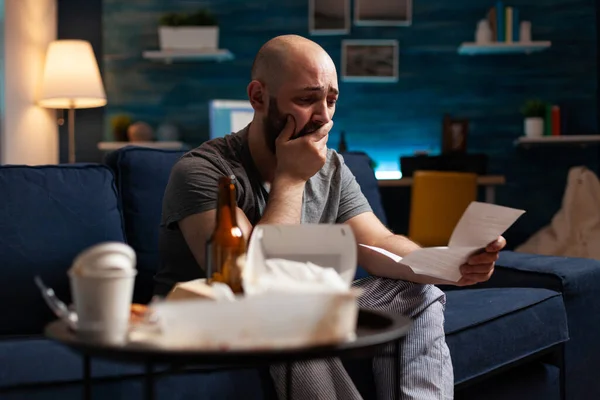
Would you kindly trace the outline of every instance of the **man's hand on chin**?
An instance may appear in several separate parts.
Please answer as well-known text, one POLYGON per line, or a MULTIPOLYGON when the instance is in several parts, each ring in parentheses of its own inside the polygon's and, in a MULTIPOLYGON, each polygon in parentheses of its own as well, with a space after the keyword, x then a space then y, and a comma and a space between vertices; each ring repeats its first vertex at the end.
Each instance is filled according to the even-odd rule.
POLYGON ((488 245, 484 250, 473 255, 461 267, 462 278, 458 282, 452 283, 457 286, 469 286, 489 280, 494 271, 495 262, 498 258, 498 254, 506 246, 506 241, 501 235, 498 239, 488 245))

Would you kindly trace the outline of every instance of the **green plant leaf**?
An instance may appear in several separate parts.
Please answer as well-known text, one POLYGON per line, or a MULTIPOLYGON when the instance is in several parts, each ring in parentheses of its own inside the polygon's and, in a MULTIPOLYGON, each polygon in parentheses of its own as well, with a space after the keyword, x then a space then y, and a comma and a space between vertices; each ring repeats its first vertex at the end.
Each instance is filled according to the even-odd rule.
POLYGON ((547 105, 547 103, 539 99, 533 99, 526 101, 521 110, 522 115, 527 118, 534 117, 545 117, 547 105))
POLYGON ((193 13, 169 13, 162 16, 159 21, 160 26, 169 26, 173 27, 186 26, 216 26, 218 22, 215 16, 209 10, 200 10, 193 13))

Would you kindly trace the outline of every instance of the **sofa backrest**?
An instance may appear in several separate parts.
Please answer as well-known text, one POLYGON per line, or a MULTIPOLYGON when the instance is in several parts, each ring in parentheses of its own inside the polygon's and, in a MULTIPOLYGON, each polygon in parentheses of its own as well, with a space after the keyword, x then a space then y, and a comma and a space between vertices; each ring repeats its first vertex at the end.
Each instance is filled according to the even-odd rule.
POLYGON ((375 215, 385 224, 387 224, 387 220, 381 200, 379 189, 379 185, 373 169, 371 165, 371 160, 366 153, 359 152, 348 152, 342 154, 345 163, 352 172, 361 188, 361 190, 367 199, 375 215))
POLYGON ((162 209, 162 201, 172 167, 185 151, 165 150, 128 146, 122 149, 109 153, 104 160, 114 173, 119 195, 119 199, 123 215, 127 243, 136 251, 138 258, 137 262, 138 276, 136 280, 135 300, 139 302, 145 302, 151 299, 154 285, 153 278, 159 264, 158 241, 158 235, 162 209))
MULTIPOLYGON (((151 298, 154 284, 151 280, 159 265, 158 236, 164 192, 167 184, 171 169, 175 163, 185 152, 128 146, 122 149, 109 153, 105 160, 115 174, 124 221, 127 243, 134 248, 138 255, 138 279, 136 283, 136 300, 143 302, 151 298)), ((385 222, 385 215, 381 204, 377 182, 371 166, 369 157, 361 153, 345 153, 343 156, 346 163, 353 173, 377 216, 385 222)), ((357 277, 362 277, 367 274, 362 270, 358 270, 357 277)))
POLYGON ((2 271, 0 282, 0 292, 5 301, 0 302, 0 314, 2 318, 0 325, 0 334, 30 334, 41 333, 45 324, 56 318, 50 311, 34 282, 34 276, 39 275, 46 284, 54 289, 58 297, 68 304, 71 299, 67 272, 75 256, 87 247, 106 241, 124 241, 124 235, 113 176, 109 168, 101 165, 60 165, 35 167, 27 166, 0 166, 0 259, 2 271))

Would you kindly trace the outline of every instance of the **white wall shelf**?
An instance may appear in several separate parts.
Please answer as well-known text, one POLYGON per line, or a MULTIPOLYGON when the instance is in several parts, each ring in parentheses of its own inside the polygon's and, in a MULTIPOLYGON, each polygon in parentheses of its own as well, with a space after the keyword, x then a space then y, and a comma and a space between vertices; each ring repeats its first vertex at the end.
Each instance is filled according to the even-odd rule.
POLYGON ((528 137, 524 136, 517 138, 514 143, 517 146, 527 147, 549 145, 579 145, 583 146, 590 145, 596 145, 600 144, 600 135, 563 135, 559 136, 528 137))
POLYGON ((200 49, 196 50, 173 50, 165 51, 167 50, 144 51, 142 56, 146 59, 168 63, 179 62, 194 62, 217 61, 217 62, 228 61, 234 59, 234 55, 227 49, 217 49, 211 50, 200 49))
POLYGON ((152 142, 98 142, 98 149, 102 151, 112 151, 120 149, 127 146, 133 146, 149 148, 157 149, 172 150, 182 150, 188 148, 183 142, 177 141, 154 141, 152 142))
POLYGON ((528 54, 545 50, 551 47, 551 41, 533 41, 531 42, 514 42, 510 43, 504 42, 495 42, 485 45, 469 42, 462 43, 458 50, 458 54, 463 55, 489 55, 512 54, 528 54))

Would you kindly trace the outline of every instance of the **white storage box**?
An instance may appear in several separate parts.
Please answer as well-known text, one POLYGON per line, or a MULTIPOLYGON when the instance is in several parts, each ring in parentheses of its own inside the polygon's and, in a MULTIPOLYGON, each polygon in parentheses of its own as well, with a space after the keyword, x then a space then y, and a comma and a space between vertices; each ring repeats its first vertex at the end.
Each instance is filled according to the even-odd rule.
POLYGON ((159 322, 162 333, 158 339, 158 343, 171 348, 242 349, 270 349, 331 344, 354 339, 358 310, 357 301, 358 291, 350 289, 356 269, 356 243, 350 227, 345 225, 260 225, 255 228, 249 246, 244 276, 248 287, 244 296, 238 296, 235 301, 216 301, 207 299, 168 301, 153 304, 152 309, 159 322), (258 277, 268 272, 265 266, 265 261, 276 258, 300 262, 310 262, 336 271, 337 284, 330 287, 317 278, 314 286, 305 281, 297 286, 286 286, 286 293, 272 286, 270 290, 260 290, 258 277), (341 276, 344 287, 339 286, 341 276))

